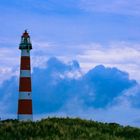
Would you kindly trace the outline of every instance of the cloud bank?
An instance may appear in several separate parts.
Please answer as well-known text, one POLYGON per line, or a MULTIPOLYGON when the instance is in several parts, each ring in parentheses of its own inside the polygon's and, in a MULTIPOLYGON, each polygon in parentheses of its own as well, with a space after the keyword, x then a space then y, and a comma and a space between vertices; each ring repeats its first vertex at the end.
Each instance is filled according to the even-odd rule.
MULTIPOLYGON (((82 73, 79 63, 75 60, 68 63, 65 63, 54 57, 48 60, 45 68, 34 68, 32 76, 33 82, 33 105, 34 115, 35 119, 50 116, 65 116, 80 117, 89 119, 93 119, 101 121, 114 122, 118 122, 122 124, 128 124, 132 125, 139 126, 138 122, 139 118, 136 114, 140 114, 139 107, 140 107, 138 99, 140 95, 140 88, 138 84, 135 80, 130 80, 128 73, 119 70, 115 68, 104 67, 103 65, 99 65, 93 68, 86 73, 82 73), (128 118, 127 116, 132 116, 128 118), (117 115, 123 115, 121 116, 117 115)), ((18 91, 18 80, 16 77, 12 77, 12 78, 6 81, 1 85, 0 90, 0 102, 1 106, 0 111, 1 115, 6 118, 7 114, 16 114, 17 107, 18 91)))

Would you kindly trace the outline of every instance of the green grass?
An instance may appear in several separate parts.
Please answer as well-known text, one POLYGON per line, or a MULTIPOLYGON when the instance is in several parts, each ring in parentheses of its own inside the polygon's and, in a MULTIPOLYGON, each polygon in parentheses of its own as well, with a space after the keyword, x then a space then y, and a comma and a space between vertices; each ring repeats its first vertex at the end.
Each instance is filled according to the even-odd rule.
POLYGON ((9 120, 1 121, 0 124, 0 140, 140 140, 140 129, 138 128, 134 128, 129 126, 125 127, 119 125, 115 123, 104 123, 96 122, 92 121, 82 120, 78 118, 73 119, 69 118, 48 118, 40 121, 34 122, 20 122, 16 120, 9 120))

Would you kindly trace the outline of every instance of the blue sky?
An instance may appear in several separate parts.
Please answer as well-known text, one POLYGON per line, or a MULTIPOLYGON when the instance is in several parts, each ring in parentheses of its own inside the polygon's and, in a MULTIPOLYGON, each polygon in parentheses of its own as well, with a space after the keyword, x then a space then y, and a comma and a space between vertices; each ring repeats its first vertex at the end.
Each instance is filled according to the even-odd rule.
POLYGON ((140 111, 138 99, 140 91, 139 85, 140 81, 140 75, 139 71, 140 67, 140 40, 140 19, 139 0, 132 1, 130 0, 109 0, 105 1, 101 0, 44 0, 37 1, 29 0, 0 0, 0 34, 0 52, 1 50, 0 59, 0 105, 1 103, 0 113, 4 117, 14 115, 16 111, 16 105, 18 84, 20 52, 18 46, 22 32, 26 29, 30 32, 33 48, 31 53, 32 59, 33 89, 34 111, 37 118, 50 115, 79 116, 85 118, 111 122, 113 121, 128 125, 140 126, 140 111), (39 86, 40 91, 35 88, 38 81, 36 76, 42 77, 42 82, 46 82, 46 87, 39 86), (39 109, 40 105, 48 106, 40 111, 39 109), (39 92, 44 93, 46 98, 44 100, 39 92), (60 94, 60 98, 57 102, 56 94, 60 94), (79 87, 83 86, 85 93, 83 93, 83 89, 79 87), (9 105, 5 106, 8 100, 9 105), (43 78, 48 76, 50 79, 43 78), (47 82, 52 81, 50 85, 47 82), (59 66, 55 68, 55 64, 59 66), (55 75, 51 77, 49 74, 55 75), (91 76, 91 80, 87 78, 91 76), (115 81, 112 83, 109 81, 115 81), (13 104, 13 98, 15 101, 13 104))

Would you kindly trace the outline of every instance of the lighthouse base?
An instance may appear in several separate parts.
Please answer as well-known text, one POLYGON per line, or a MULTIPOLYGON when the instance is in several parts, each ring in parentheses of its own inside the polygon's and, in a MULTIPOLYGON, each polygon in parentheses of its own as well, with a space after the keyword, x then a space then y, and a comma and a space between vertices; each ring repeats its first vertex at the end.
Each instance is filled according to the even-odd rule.
POLYGON ((33 116, 28 114, 18 114, 18 120, 23 121, 33 121, 33 116))

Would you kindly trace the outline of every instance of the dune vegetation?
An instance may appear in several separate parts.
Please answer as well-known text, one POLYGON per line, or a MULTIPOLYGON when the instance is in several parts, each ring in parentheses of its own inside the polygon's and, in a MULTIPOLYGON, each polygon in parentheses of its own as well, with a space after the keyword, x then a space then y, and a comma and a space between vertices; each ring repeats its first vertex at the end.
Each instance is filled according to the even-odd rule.
POLYGON ((140 129, 128 126, 125 127, 115 123, 102 123, 88 120, 84 120, 77 118, 49 118, 34 122, 21 122, 17 120, 6 120, 0 121, 0 140, 140 140, 140 129))

